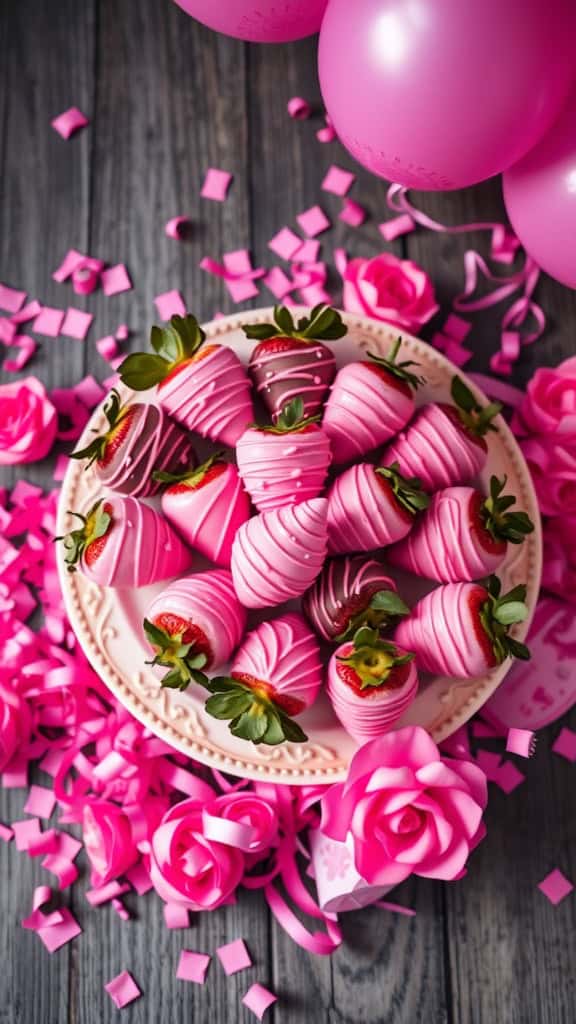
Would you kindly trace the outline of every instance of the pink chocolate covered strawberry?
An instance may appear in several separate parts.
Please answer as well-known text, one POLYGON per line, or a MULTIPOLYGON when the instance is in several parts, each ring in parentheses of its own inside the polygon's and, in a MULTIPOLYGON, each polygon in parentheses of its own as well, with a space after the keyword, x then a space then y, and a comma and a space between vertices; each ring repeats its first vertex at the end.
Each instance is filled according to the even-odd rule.
POLYGON ((326 524, 327 502, 325 498, 316 498, 301 504, 271 510, 254 517, 240 527, 233 542, 231 566, 236 592, 241 603, 248 608, 261 608, 277 605, 301 595, 311 584, 321 570, 326 555, 327 539, 327 528, 326 524))
POLYGON ((360 744, 387 732, 404 713, 416 696, 418 681, 413 654, 405 651, 395 644, 380 639, 377 631, 363 626, 354 636, 353 641, 342 644, 331 657, 328 669, 328 695, 336 715, 347 732, 360 744))
POLYGON ((137 353, 129 355, 121 365, 118 371, 123 382, 137 392, 158 385, 158 400, 167 413, 185 427, 213 440, 233 446, 254 417, 249 380, 237 355, 227 346, 216 344, 204 344, 206 336, 193 316, 172 316, 169 325, 162 328, 154 326, 151 331, 151 343, 154 353, 137 353))
POLYGON ((229 677, 214 677, 208 686, 213 695, 206 701, 206 710, 214 717, 229 721, 232 734, 257 744, 275 745, 284 741, 303 742, 308 738, 298 724, 292 720, 315 701, 322 682, 322 668, 317 640, 300 615, 291 613, 263 623, 247 636, 234 659, 229 677))
POLYGON ((250 518, 250 502, 240 480, 236 466, 223 462, 217 452, 200 466, 178 475, 159 473, 157 478, 169 486, 162 496, 162 511, 186 542, 216 564, 230 568, 232 545, 237 529, 250 518))
POLYGON ((531 657, 528 648, 509 635, 510 626, 525 620, 529 612, 525 604, 526 586, 520 585, 500 597, 501 583, 494 575, 486 586, 468 582, 450 583, 440 586, 420 600, 407 618, 402 621, 396 630, 395 639, 399 645, 414 652, 420 668, 431 673, 461 678, 472 678, 483 674, 501 663, 510 656, 525 660, 531 657))
POLYGON ((381 563, 364 555, 329 558, 313 585, 304 595, 302 607, 306 616, 318 635, 327 641, 340 643, 351 638, 362 625, 382 629, 401 616, 409 614, 409 610, 396 591, 396 586, 381 563))
POLYGON ((175 473, 184 466, 192 464, 195 458, 190 439, 176 423, 172 422, 163 410, 158 405, 133 402, 122 405, 117 391, 113 388, 103 409, 107 422, 107 430, 95 438, 83 449, 71 453, 71 458, 87 460, 86 468, 93 464, 102 484, 114 491, 136 497, 150 496, 158 492, 161 486, 154 474, 160 471, 175 473))
POLYGON ((328 548, 330 553, 343 553, 359 551, 368 551, 394 543, 407 535, 412 528, 417 514, 427 508, 430 499, 421 489, 419 480, 401 477, 397 464, 379 468, 367 463, 361 463, 347 469, 336 478, 328 496, 328 548))
POLYGON ((303 317, 296 324, 288 309, 279 306, 274 308, 274 323, 247 325, 243 329, 248 338, 259 340, 250 358, 249 368, 257 390, 273 419, 277 418, 286 404, 297 396, 302 396, 304 403, 304 416, 309 417, 318 414, 321 410, 324 398, 335 375, 335 359, 331 351, 321 341, 339 339, 348 332, 337 311, 326 305, 320 304, 312 310, 309 318, 303 317))
POLYGON ((413 392, 423 381, 410 370, 416 364, 411 361, 396 362, 401 343, 399 338, 386 359, 368 353, 369 361, 350 362, 339 370, 332 386, 325 410, 322 426, 331 441, 334 463, 342 463, 360 458, 398 433, 410 420, 414 411, 414 401, 413 392))
POLYGON ((301 502, 318 496, 322 490, 331 458, 330 441, 316 421, 319 417, 304 417, 304 402, 300 396, 286 404, 273 426, 252 426, 242 434, 237 445, 236 454, 240 475, 257 509, 263 511, 301 502))
POLYGON ((204 670, 218 667, 228 661, 241 639, 246 625, 246 613, 237 600, 230 573, 225 570, 216 570, 185 577, 172 583, 156 597, 148 609, 143 628, 147 639, 156 654, 151 664, 167 669, 162 680, 162 686, 184 690, 192 681, 207 687, 208 683, 204 670))
POLYGON ((66 553, 64 557, 69 572, 74 572, 78 567, 83 574, 99 585, 119 588, 144 586, 175 576, 189 569, 192 563, 192 554, 161 515, 152 508, 131 497, 114 496, 95 503, 85 515, 70 513, 81 521, 80 527, 57 539, 62 541, 66 553))
POLYGON ((513 495, 504 496, 502 492, 506 484, 506 476, 501 480, 492 475, 490 482, 490 495, 486 498, 480 491, 470 487, 451 487, 438 492, 433 496, 429 508, 406 538, 387 552, 387 557, 391 563, 425 577, 443 582, 469 581, 490 575, 500 566, 506 555, 509 543, 520 544, 535 527, 526 513, 521 511, 512 512, 508 511, 516 500, 513 495))
POLYGON ((384 452, 383 463, 398 462, 402 474, 419 476, 424 488, 430 492, 474 479, 485 465, 487 456, 486 433, 497 429, 492 421, 502 408, 498 402, 482 407, 461 379, 455 375, 452 381, 451 394, 455 404, 428 404, 420 409, 412 423, 384 452))

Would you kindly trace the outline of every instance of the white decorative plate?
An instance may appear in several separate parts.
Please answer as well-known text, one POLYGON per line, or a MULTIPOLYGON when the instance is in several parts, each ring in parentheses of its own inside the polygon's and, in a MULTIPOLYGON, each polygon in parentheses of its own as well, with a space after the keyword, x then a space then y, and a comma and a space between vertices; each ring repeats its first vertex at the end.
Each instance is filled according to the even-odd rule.
MULTIPOLYGON (((295 784, 327 783, 343 779, 356 746, 338 723, 324 695, 298 719, 310 739, 307 743, 270 747, 256 746, 231 736, 226 723, 215 720, 203 712, 203 692, 192 687, 185 694, 162 688, 153 671, 143 664, 150 655, 142 640, 141 625, 144 611, 164 583, 137 590, 101 589, 78 574, 66 573, 59 544, 59 571, 69 617, 88 659, 111 691, 138 719, 176 749, 208 765, 242 777, 295 784)), ((498 433, 488 434, 489 457, 482 479, 485 484, 491 474, 507 474, 509 487, 537 526, 521 546, 512 548, 501 574, 505 588, 527 582, 530 619, 537 601, 541 572, 541 537, 537 502, 525 461, 505 421, 497 418, 498 433)), ((458 680, 437 677, 425 680, 414 703, 399 724, 422 724, 438 742, 464 724, 484 703, 507 674, 508 662, 481 678, 458 680)), ((369 319, 344 314, 350 334, 332 344, 339 365, 358 358, 368 350, 385 355, 401 331, 369 319)), ((418 403, 448 399, 451 377, 460 371, 434 349, 410 335, 402 334, 404 356, 417 360, 428 384, 418 391, 418 403)), ((66 510, 84 510, 98 495, 99 485, 94 473, 72 460, 63 483, 58 516, 58 534, 65 533, 73 524, 66 510)), ((245 362, 255 342, 246 340, 240 324, 270 321, 273 310, 264 308, 217 320, 206 326, 207 336, 233 348, 245 362)), ((411 579, 400 591, 408 600, 421 596, 432 585, 411 579)), ((101 406, 94 413, 80 443, 88 442, 91 428, 102 428, 104 419, 101 406)), ((523 640, 529 627, 529 620, 516 629, 514 635, 523 640)), ((467 381, 479 398, 486 400, 480 391, 467 381)), ((153 400, 151 391, 142 400, 153 400)), ((198 444, 201 455, 206 443, 198 444)))

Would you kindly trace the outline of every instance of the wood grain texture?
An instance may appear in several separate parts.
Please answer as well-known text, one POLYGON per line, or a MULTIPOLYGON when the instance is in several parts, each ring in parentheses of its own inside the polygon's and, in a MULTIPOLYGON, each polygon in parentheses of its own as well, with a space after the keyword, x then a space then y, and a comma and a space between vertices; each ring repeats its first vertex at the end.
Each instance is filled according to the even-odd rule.
MULTIPOLYGON (((339 245, 354 257, 389 250, 415 258, 432 274, 445 306, 462 287, 462 255, 473 244, 488 253, 486 237, 417 233, 388 246, 376 225, 388 217, 385 185, 356 166, 337 143, 322 146, 314 137, 323 119, 292 123, 285 112, 289 97, 301 93, 320 108, 313 39, 285 47, 250 47, 209 33, 167 0, 58 0, 0 0, 0 279, 54 306, 86 308, 96 314, 87 342, 45 339, 31 370, 52 386, 69 386, 89 372, 100 380, 110 372, 92 343, 125 321, 133 331, 127 349, 145 346, 156 294, 176 286, 200 319, 236 309, 219 280, 199 270, 200 258, 251 245, 257 263, 274 263, 266 243, 286 222, 297 230, 296 214, 319 202, 332 220, 335 229, 320 238, 326 260, 339 245), (83 299, 50 278, 69 246, 129 266, 135 291, 107 299, 101 292, 83 299), (368 208, 370 219, 360 232, 338 221, 341 200, 319 189, 324 173, 333 161, 357 173, 353 197, 368 208), (221 167, 236 175, 226 204, 201 200, 199 191, 207 166, 221 167), (66 143, 49 128, 50 119, 74 103, 91 117, 90 127, 66 143), (164 223, 177 213, 191 216, 191 240, 179 243, 164 237, 164 223)), ((62 895, 83 925, 85 935, 51 957, 17 922, 28 913, 34 884, 47 879, 35 861, 0 843, 0 946, 6 953, 0 977, 0 1021, 10 1024, 91 1024, 118 1020, 103 983, 127 967, 146 994, 124 1014, 137 1024, 246 1024, 254 1019, 238 1000, 255 979, 277 991, 280 1001, 267 1015, 268 1024, 561 1024, 574 1021, 576 998, 573 964, 574 898, 553 909, 535 886, 555 865, 576 880, 572 765, 548 752, 559 725, 543 732, 536 759, 524 766, 529 779, 510 797, 491 791, 487 838, 473 857, 468 878, 453 887, 417 880, 403 884, 391 898, 417 909, 416 918, 399 917, 376 908, 344 916, 345 946, 330 960, 303 953, 270 917, 259 894, 242 893, 238 905, 193 918, 189 930, 168 932, 155 894, 127 899, 136 919, 124 924, 110 907, 92 911, 82 896, 89 880, 62 895), (214 959, 204 989, 174 979, 181 948, 209 952, 240 935, 246 938, 256 966, 228 980, 214 959)), ((537 294, 551 321, 545 339, 523 353, 514 381, 524 382, 535 367, 575 354, 576 294, 544 278, 537 294)), ((493 182, 459 193, 413 197, 429 214, 450 223, 502 217, 499 186, 493 182)), ((483 371, 496 344, 499 309, 474 318, 472 367, 483 371)), ((50 485, 51 462, 0 473, 0 486, 20 477, 50 485)), ((0 821, 22 816, 23 793, 0 791, 0 821)), ((251 305, 273 302, 265 287, 251 305)))

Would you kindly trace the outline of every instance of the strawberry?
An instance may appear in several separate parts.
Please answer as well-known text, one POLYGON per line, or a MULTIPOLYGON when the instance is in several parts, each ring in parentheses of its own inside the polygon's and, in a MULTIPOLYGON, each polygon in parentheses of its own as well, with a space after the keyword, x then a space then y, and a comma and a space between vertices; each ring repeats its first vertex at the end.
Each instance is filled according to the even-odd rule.
POLYGON ((302 318, 295 324, 289 309, 279 306, 274 308, 274 324, 257 324, 244 326, 243 330, 248 338, 260 340, 251 355, 249 368, 257 389, 273 419, 279 417, 286 403, 296 395, 302 395, 304 403, 304 416, 309 417, 318 414, 321 410, 325 395, 335 374, 335 360, 331 350, 322 344, 322 340, 336 340, 347 334, 347 329, 337 311, 326 305, 320 304, 312 309, 310 316, 302 318))
POLYGON ((399 338, 386 358, 379 357, 368 353, 370 361, 361 361, 349 363, 340 369, 335 379, 327 402, 322 425, 330 439, 335 463, 341 463, 360 458, 372 449, 388 440, 404 427, 413 415, 414 403, 413 391, 424 381, 408 369, 415 365, 412 361, 395 362, 402 342, 399 338))
POLYGON ((160 471, 175 472, 184 464, 188 464, 195 456, 189 439, 176 423, 172 422, 160 407, 152 404, 134 403, 121 405, 119 393, 113 389, 103 409, 109 428, 102 434, 93 439, 87 446, 71 454, 71 458, 87 460, 86 469, 94 464, 100 482, 112 490, 137 497, 150 496, 160 489, 156 475, 160 471))
POLYGON ((389 550, 388 557, 391 563, 425 577, 444 582, 474 580, 491 574, 498 568, 506 556, 508 543, 519 544, 535 528, 526 513, 507 511, 516 502, 514 496, 503 496, 502 492, 506 484, 506 476, 501 480, 492 475, 490 482, 490 494, 487 498, 479 491, 470 487, 455 487, 447 488, 435 494, 427 511, 409 536, 389 550))
POLYGON ((491 403, 483 407, 479 403, 472 392, 459 377, 455 376, 452 381, 451 394, 455 404, 433 403, 423 406, 405 432, 400 434, 384 452, 383 461, 386 465, 392 460, 398 462, 402 473, 419 477, 424 488, 431 492, 473 479, 480 473, 486 461, 487 454, 486 433, 498 430, 492 421, 501 409, 500 403, 491 403))
POLYGON ((236 451, 239 473, 254 504, 260 512, 315 498, 321 493, 331 459, 330 443, 327 437, 317 424, 318 416, 304 417, 304 399, 298 396, 285 405, 273 426, 250 426, 238 440, 236 451))
POLYGON ((68 573, 75 573, 78 563, 83 562, 87 567, 92 567, 103 552, 113 523, 112 516, 112 505, 99 499, 89 510, 85 516, 75 512, 69 513, 81 521, 81 527, 62 536, 54 537, 55 541, 62 541, 65 552, 64 559, 68 573))
POLYGON ((396 592, 395 583, 387 574, 381 562, 361 556, 336 558, 327 561, 322 572, 303 598, 303 610, 314 629, 324 640, 341 643, 352 637, 361 626, 367 625, 373 628, 383 628, 398 617, 409 614, 409 610, 396 592))
POLYGON ((430 499, 421 489, 419 480, 415 478, 407 479, 398 472, 398 464, 377 468, 367 463, 360 463, 349 468, 337 477, 328 495, 328 553, 344 553, 352 551, 367 551, 386 546, 404 538, 412 528, 416 516, 428 506, 430 499))
POLYGON ((531 656, 527 647, 509 635, 510 627, 514 624, 524 622, 528 615, 525 584, 517 586, 501 597, 501 582, 493 575, 486 585, 468 582, 449 583, 439 587, 424 597, 413 609, 409 617, 402 621, 396 630, 395 639, 400 645, 413 651, 421 668, 432 673, 461 678, 470 678, 481 675, 500 664, 509 656, 526 660, 531 656))
POLYGON ((249 740, 256 744, 276 745, 284 741, 305 742, 307 736, 292 718, 311 705, 316 698, 322 682, 322 669, 317 641, 299 614, 289 613, 277 619, 264 622, 248 635, 235 656, 230 675, 213 678, 208 685, 213 695, 206 702, 206 711, 217 719, 229 720, 231 733, 237 737, 249 740))
POLYGON ((154 326, 151 331, 151 343, 154 353, 137 353, 129 355, 119 367, 120 377, 127 386, 138 391, 158 385, 158 399, 163 408, 181 424, 205 437, 234 446, 239 436, 254 417, 249 382, 241 362, 233 351, 226 346, 215 344, 204 346, 206 335, 192 315, 184 317, 174 316, 164 328, 154 326))

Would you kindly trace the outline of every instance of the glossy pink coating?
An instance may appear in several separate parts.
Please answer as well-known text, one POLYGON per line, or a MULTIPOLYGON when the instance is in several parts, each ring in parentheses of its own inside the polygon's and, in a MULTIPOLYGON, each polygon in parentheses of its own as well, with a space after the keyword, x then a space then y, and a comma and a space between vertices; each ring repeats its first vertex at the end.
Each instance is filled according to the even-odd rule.
POLYGON ((236 466, 228 464, 223 472, 209 480, 205 485, 195 488, 168 488, 162 496, 162 511, 189 546, 197 550, 216 564, 226 568, 230 567, 233 540, 239 527, 250 518, 250 502, 240 480, 236 466))
POLYGON ((471 528, 472 520, 471 503, 475 503, 479 492, 471 487, 451 487, 438 492, 434 495, 429 506, 408 536, 402 541, 388 550, 386 557, 391 564, 409 570, 417 575, 442 582, 472 581, 488 576, 496 571, 505 557, 507 548, 505 544, 500 552, 487 550, 480 542, 478 532, 471 528))
POLYGON ((331 459, 330 442, 324 431, 314 424, 302 431, 279 434, 250 428, 243 433, 237 444, 236 455, 240 476, 257 509, 263 511, 301 502, 317 497, 322 490, 331 459))
POLYGON ((264 622, 247 635, 232 664, 231 673, 249 675, 258 680, 271 684, 276 692, 301 701, 307 708, 315 701, 322 683, 322 667, 318 642, 299 613, 289 613, 278 618, 264 622))
MULTIPOLYGON (((389 731, 397 720, 401 717, 415 698, 418 687, 418 677, 414 659, 409 663, 407 678, 401 687, 394 689, 384 686, 372 688, 366 696, 359 696, 348 684, 343 681, 338 672, 338 657, 347 657, 353 652, 353 643, 345 643, 339 647, 329 660, 327 682, 328 695, 335 713, 345 730, 360 744, 389 731)), ((406 652, 398 650, 399 655, 406 652)))
POLYGON ((229 347, 220 345, 206 345, 207 354, 189 361, 160 384, 157 391, 158 399, 166 411, 179 423, 203 436, 233 447, 246 428, 254 419, 250 382, 238 357, 229 347))
POLYGON ((393 437, 408 423, 414 411, 414 399, 399 388, 390 384, 366 362, 358 361, 346 365, 340 369, 333 383, 325 409, 322 427, 330 439, 334 463, 342 463, 361 458, 368 452, 393 437))
POLYGON ((482 632, 475 602, 476 593, 483 590, 477 583, 459 582, 440 586, 420 600, 412 610, 411 614, 399 624, 395 632, 395 641, 402 647, 415 653, 419 668, 433 674, 461 678, 471 678, 484 674, 494 666, 494 658, 488 659, 486 647, 490 645, 487 635, 481 641, 478 634, 482 632))
POLYGON ((159 615, 169 613, 179 617, 203 630, 209 641, 213 656, 207 667, 211 669, 226 663, 240 642, 246 626, 246 613, 236 597, 230 572, 223 569, 194 574, 177 580, 169 585, 154 600, 144 616, 153 623, 159 615))
POLYGON ((413 517, 398 506, 390 491, 386 493, 373 465, 366 463, 359 463, 342 472, 335 480, 328 495, 328 549, 330 554, 372 550, 392 544, 401 539, 412 529, 413 517))
POLYGON ((102 550, 92 565, 87 565, 84 556, 80 563, 80 569, 86 577, 101 586, 126 587, 140 587, 176 576, 190 569, 193 559, 192 553, 182 542, 169 524, 156 510, 132 497, 113 496, 105 499, 104 508, 109 507, 112 521, 102 550))
POLYGON ((327 0, 282 0, 281 5, 275 0, 203 0, 176 0, 177 4, 190 15, 211 29, 239 39, 263 43, 281 43, 303 38, 319 31, 327 0))
POLYGON ((180 472, 195 459, 191 440, 177 423, 173 422, 160 406, 153 404, 135 403, 136 409, 132 416, 127 435, 105 466, 95 462, 96 472, 103 485, 114 491, 136 497, 149 496, 158 492, 163 485, 156 481, 152 475, 154 471, 180 472))
POLYGON ((242 604, 248 608, 260 608, 276 605, 302 594, 310 585, 321 570, 327 551, 327 525, 326 520, 328 503, 325 498, 316 498, 304 503, 271 510, 254 517, 240 527, 233 543, 231 568, 237 595, 242 604))
POLYGON ((486 462, 487 452, 482 441, 476 442, 466 435, 439 404, 427 404, 418 411, 414 420, 384 451, 380 465, 389 466, 393 462, 399 463, 401 473, 405 476, 415 476, 420 479, 424 489, 431 492, 457 484, 468 482, 477 476, 486 462))

